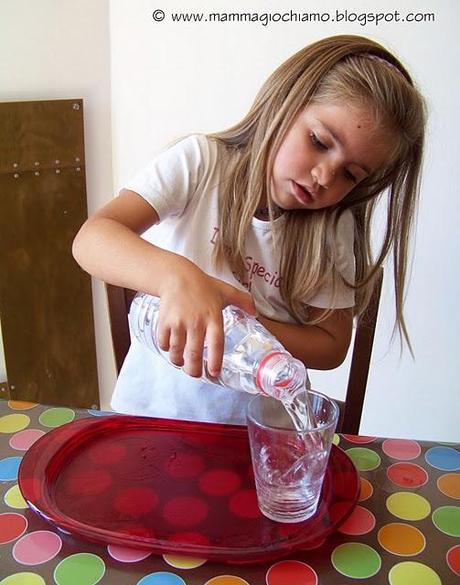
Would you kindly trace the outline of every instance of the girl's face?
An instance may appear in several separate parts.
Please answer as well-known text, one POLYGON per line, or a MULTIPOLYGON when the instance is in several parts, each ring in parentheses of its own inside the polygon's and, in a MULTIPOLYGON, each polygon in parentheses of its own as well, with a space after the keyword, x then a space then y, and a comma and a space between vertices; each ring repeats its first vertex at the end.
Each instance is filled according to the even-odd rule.
POLYGON ((369 110, 364 106, 329 104, 313 104, 302 110, 282 142, 274 160, 271 196, 276 205, 285 210, 300 209, 312 210, 325 208, 339 203, 357 185, 372 173, 387 166, 394 141, 389 131, 376 127, 369 110))

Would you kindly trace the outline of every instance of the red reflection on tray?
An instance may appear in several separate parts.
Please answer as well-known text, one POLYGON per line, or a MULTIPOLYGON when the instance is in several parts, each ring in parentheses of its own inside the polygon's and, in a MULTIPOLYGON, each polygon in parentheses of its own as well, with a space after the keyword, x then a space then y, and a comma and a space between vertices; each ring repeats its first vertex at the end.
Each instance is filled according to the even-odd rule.
POLYGON ((356 469, 347 455, 337 447, 332 447, 318 510, 312 518, 297 524, 283 525, 264 518, 257 506, 254 482, 250 469, 250 453, 246 427, 115 415, 110 417, 80 419, 50 431, 31 446, 22 461, 19 472, 19 486, 24 497, 32 509, 56 526, 75 535, 104 545, 113 544, 142 548, 161 554, 180 554, 231 562, 254 562, 276 558, 325 537, 337 528, 351 513, 358 499, 360 484, 356 469))

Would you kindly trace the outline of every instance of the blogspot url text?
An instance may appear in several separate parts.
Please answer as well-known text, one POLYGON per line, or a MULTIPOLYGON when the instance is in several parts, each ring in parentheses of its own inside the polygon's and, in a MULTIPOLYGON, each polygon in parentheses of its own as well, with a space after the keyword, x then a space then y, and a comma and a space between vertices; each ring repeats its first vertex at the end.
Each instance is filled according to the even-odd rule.
POLYGON ((431 23, 436 21, 435 12, 409 12, 403 13, 398 10, 377 12, 355 12, 347 10, 340 10, 320 12, 298 12, 292 11, 264 13, 254 12, 181 12, 172 12, 168 13, 158 8, 152 13, 152 17, 155 22, 161 22, 165 21, 184 23, 254 23, 265 26, 282 22, 321 23, 356 23, 362 26, 371 25, 377 26, 386 23, 431 23))

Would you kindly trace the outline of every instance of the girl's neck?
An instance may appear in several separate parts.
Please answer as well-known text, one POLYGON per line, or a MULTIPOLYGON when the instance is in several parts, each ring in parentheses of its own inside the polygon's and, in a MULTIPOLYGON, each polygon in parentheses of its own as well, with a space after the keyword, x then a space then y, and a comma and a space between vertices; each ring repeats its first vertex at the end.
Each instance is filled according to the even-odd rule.
MULTIPOLYGON (((260 220, 267 221, 270 219, 269 212, 269 208, 266 202, 256 208, 254 215, 254 217, 260 220)), ((273 204, 273 210, 274 218, 278 217, 283 214, 283 210, 277 206, 273 204)))

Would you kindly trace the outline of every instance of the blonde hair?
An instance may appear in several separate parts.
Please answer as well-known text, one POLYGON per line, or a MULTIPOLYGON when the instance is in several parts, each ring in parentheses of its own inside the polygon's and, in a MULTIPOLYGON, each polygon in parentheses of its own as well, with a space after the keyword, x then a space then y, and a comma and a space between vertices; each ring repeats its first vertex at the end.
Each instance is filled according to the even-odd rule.
POLYGON ((334 299, 340 284, 354 289, 356 299, 355 314, 361 314, 369 303, 378 269, 392 250, 397 326, 400 334, 410 346, 403 310, 408 261, 408 252, 417 204, 425 125, 425 108, 423 99, 403 66, 394 56, 378 43, 360 36, 342 35, 324 39, 302 49, 277 68, 261 88, 249 112, 238 124, 224 131, 208 135, 232 153, 231 162, 221 186, 220 202, 219 235, 214 251, 216 264, 226 261, 237 275, 243 278, 246 235, 260 201, 268 201, 269 213, 280 259, 280 293, 295 318, 302 323, 316 323, 327 317, 332 309, 326 310, 316 322, 309 320, 306 302, 327 281, 331 282, 334 299), (362 181, 338 205, 314 211, 284 211, 286 217, 281 230, 273 223, 274 209, 269 193, 273 161, 283 139, 301 110, 309 104, 320 103, 343 103, 369 107, 376 123, 391 131, 395 137, 395 147, 388 167, 362 181), (346 282, 336 267, 336 252, 327 234, 335 234, 340 216, 348 208, 353 215, 356 270, 355 283, 346 282), (374 257, 371 246, 371 225, 373 215, 379 196, 388 191, 387 224, 381 247, 374 257))

